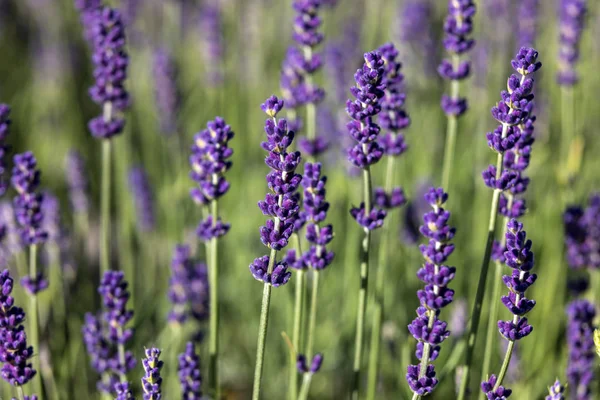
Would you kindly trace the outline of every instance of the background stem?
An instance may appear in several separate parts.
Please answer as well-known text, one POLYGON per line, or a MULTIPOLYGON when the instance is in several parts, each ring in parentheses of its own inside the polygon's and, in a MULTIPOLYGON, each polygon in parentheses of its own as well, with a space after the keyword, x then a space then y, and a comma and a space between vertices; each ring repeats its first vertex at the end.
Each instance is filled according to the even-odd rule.
MULTIPOLYGON (((40 353, 39 322, 39 316, 38 299, 36 293, 30 293, 30 315, 31 345, 33 347, 35 355, 32 360, 33 366, 37 373, 33 380, 34 391, 39 394, 39 400, 43 399, 43 391, 41 378, 40 353)), ((37 279, 38 272, 37 269, 37 250, 38 248, 36 244, 29 245, 29 261, 30 267, 29 276, 34 283, 37 279)))
POLYGON ((301 322, 304 305, 304 296, 305 290, 304 290, 306 278, 305 277, 306 274, 304 270, 298 270, 296 280, 295 295, 294 314, 292 338, 293 356, 290 361, 290 373, 289 400, 295 400, 298 392, 298 372, 296 366, 296 360, 298 352, 300 348, 300 342, 301 322))
MULTIPOLYGON (((219 347, 219 330, 218 277, 218 237, 212 237, 210 244, 211 249, 210 252, 209 281, 210 305, 210 319, 209 323, 210 327, 209 354, 209 390, 211 390, 216 400, 220 399, 218 367, 219 347)), ((217 222, 218 214, 218 203, 214 198, 211 202, 211 211, 214 226, 217 222)))
POLYGON ((111 150, 112 142, 109 138, 102 141, 102 168, 101 201, 101 221, 100 268, 101 278, 104 273, 110 269, 110 264, 109 260, 110 254, 110 202, 111 180, 111 150))

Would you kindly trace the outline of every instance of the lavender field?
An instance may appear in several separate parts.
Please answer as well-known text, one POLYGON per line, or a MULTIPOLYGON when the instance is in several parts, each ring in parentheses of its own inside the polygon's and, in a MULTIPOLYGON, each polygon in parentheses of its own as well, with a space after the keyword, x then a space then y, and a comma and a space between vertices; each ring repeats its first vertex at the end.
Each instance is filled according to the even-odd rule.
POLYGON ((583 0, 0 0, 0 399, 211 399, 215 400, 402 399, 600 399, 600 150, 599 129, 600 2, 583 0))

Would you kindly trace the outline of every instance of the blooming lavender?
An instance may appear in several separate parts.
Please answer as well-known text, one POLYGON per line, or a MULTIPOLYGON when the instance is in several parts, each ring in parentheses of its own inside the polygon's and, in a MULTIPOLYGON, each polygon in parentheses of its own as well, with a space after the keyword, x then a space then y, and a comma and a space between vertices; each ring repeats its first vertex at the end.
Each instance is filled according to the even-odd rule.
POLYGON ((182 399, 191 400, 200 400, 202 396, 201 388, 202 382, 200 370, 200 361, 192 342, 187 342, 185 352, 179 355, 178 374, 181 386, 182 395, 182 399))
POLYGON ((191 257, 189 245, 179 245, 175 247, 171 264, 171 277, 169 283, 168 297, 172 304, 172 308, 168 316, 168 322, 175 324, 183 324, 190 316, 200 322, 208 319, 209 297, 209 289, 207 271, 206 266, 201 263, 196 263, 191 257))
POLYGON ((143 396, 144 400, 160 400, 162 396, 161 391, 162 378, 161 378, 160 373, 163 366, 163 361, 159 360, 161 352, 160 349, 154 348, 149 349, 145 349, 145 357, 142 361, 143 367, 145 372, 144 376, 141 380, 144 394, 143 396))
POLYGON ((206 81, 209 86, 218 86, 223 82, 224 66, 224 49, 222 11, 219 1, 215 0, 205 2, 200 12, 200 29, 203 54, 206 68, 206 81))
POLYGON ((27 336, 23 324, 25 317, 25 312, 20 308, 14 305, 14 299, 11 294, 14 286, 14 282, 8 270, 3 270, 0 274, 0 342, 3 344, 0 347, 0 360, 3 364, 0 373, 5 381, 14 386, 21 386, 32 380, 36 374, 36 370, 32 366, 31 360, 34 351, 33 347, 27 344, 27 336))
POLYGON ((122 383, 116 383, 114 386, 115 391, 117 396, 116 395, 116 400, 134 400, 133 394, 131 390, 128 382, 124 382, 122 383))
POLYGON ((88 126, 93 136, 102 139, 108 139, 122 132, 126 121, 119 114, 126 110, 129 104, 129 95, 124 86, 129 62, 128 56, 125 50, 125 31, 120 12, 115 9, 105 7, 96 12, 92 22, 93 26, 93 56, 95 84, 89 90, 90 96, 95 103, 103 107, 103 113, 89 122, 88 126))
POLYGON ((427 244, 420 246, 420 250, 425 259, 425 264, 417 273, 418 278, 425 283, 425 287, 417 293, 420 305, 417 311, 417 317, 408 325, 408 330, 418 342, 416 354, 421 364, 409 366, 406 377, 411 389, 418 398, 430 394, 438 383, 432 362, 438 357, 440 350, 440 344, 451 334, 447 329, 447 323, 439 319, 439 315, 442 309, 452 302, 454 291, 448 288, 448 284, 453 280, 456 268, 443 265, 454 250, 454 245, 450 243, 455 234, 455 228, 448 226, 450 215, 443 207, 449 197, 442 188, 431 188, 424 197, 433 209, 424 215, 420 231, 429 240, 427 244))
POLYGON ((89 42, 93 42, 95 21, 97 15, 102 8, 102 0, 75 0, 75 8, 79 11, 80 15, 80 21, 83 27, 84 31, 84 35, 85 39, 89 42))
POLYGON ((578 269, 589 268, 595 270, 600 268, 600 193, 595 193, 589 196, 588 205, 585 209, 578 206, 572 206, 568 207, 563 216, 565 231, 565 242, 567 250, 567 259, 569 266, 573 269, 578 269))
POLYGON ((525 0, 518 3, 517 7, 517 31, 516 36, 518 47, 527 46, 532 46, 535 44, 537 37, 539 10, 539 0, 525 0))
POLYGON ((178 71, 175 61, 167 48, 157 48, 153 55, 153 72, 155 95, 155 100, 159 116, 161 131, 164 135, 172 135, 176 133, 178 128, 177 123, 177 116, 180 106, 181 97, 177 82, 178 71))
POLYGON ((397 35, 401 50, 403 60, 408 61, 407 65, 419 66, 425 73, 427 77, 431 78, 435 73, 435 67, 433 68, 437 56, 435 38, 433 30, 434 8, 432 4, 429 0, 410 0, 405 2, 398 9, 398 31, 397 35))
POLYGON ((70 150, 66 159, 65 168, 66 180, 69 190, 69 196, 72 209, 75 213, 87 213, 89 209, 88 188, 88 180, 86 174, 85 163, 80 153, 75 150, 70 150))
POLYGON ((515 219, 511 219, 507 224, 506 239, 506 250, 504 254, 505 264, 512 269, 511 275, 505 275, 501 278, 509 291, 508 295, 502 296, 502 303, 513 315, 513 319, 506 321, 500 320, 497 325, 500 333, 508 342, 505 358, 499 376, 491 375, 488 381, 482 383, 482 391, 490 398, 495 398, 489 396, 499 396, 499 391, 504 391, 504 397, 510 396, 510 390, 501 386, 509 367, 515 343, 530 334, 534 328, 529 324, 525 315, 531 311, 536 304, 535 300, 528 299, 525 295, 527 290, 537 280, 537 275, 530 273, 534 266, 534 256, 531 250, 532 242, 528 240, 522 224, 515 219))
POLYGON ((570 398, 574 400, 585 400, 593 398, 592 391, 592 384, 594 381, 594 366, 596 363, 594 352, 593 330, 594 330, 593 322, 596 315, 596 311, 594 306, 591 302, 581 299, 572 301, 567 308, 567 338, 568 354, 567 377, 569 385, 570 398))
POLYGON ((565 393, 565 387, 561 384, 559 380, 557 379, 552 386, 548 388, 549 391, 549 395, 545 397, 545 400, 565 400, 564 391, 565 393))
POLYGON ((0 267, 6 267, 10 259, 16 254, 22 251, 23 247, 19 232, 19 229, 16 223, 12 203, 6 200, 0 202, 0 227, 2 230, 2 240, 0 240, 0 267))
POLYGON ((561 0, 559 17, 560 21, 559 34, 560 32, 559 57, 557 80, 558 84, 564 86, 573 86, 578 82, 579 78, 576 69, 576 65, 580 56, 580 45, 587 9, 586 0, 561 0))
POLYGON ((127 303, 129 299, 128 283, 124 280, 124 273, 116 271, 106 271, 103 277, 98 290, 102 298, 103 310, 101 318, 88 313, 85 318, 85 322, 82 331, 84 342, 91 359, 91 366, 102 376, 97 385, 100 391, 106 393, 114 393, 116 384, 119 380, 123 381, 128 371, 135 367, 136 361, 131 351, 127 351, 124 346, 133 338, 134 329, 126 327, 133 316, 133 311, 127 309, 127 303))
POLYGON ((144 168, 140 166, 135 166, 129 170, 129 186, 132 193, 137 215, 137 223, 140 230, 144 232, 149 232, 155 230, 155 211, 153 191, 148 177, 144 168))
POLYGON ((10 107, 6 104, 0 103, 0 197, 4 194, 8 187, 8 184, 6 180, 5 174, 8 167, 7 164, 7 158, 10 148, 6 142, 8 136, 10 132, 11 119, 10 118, 10 107))

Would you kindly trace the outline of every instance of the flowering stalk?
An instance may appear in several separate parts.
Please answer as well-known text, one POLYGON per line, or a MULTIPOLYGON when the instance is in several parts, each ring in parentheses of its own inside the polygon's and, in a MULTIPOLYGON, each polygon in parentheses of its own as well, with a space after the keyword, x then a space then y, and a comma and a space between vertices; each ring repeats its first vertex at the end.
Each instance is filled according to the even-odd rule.
POLYGON ((318 353, 313 356, 311 363, 310 368, 307 366, 306 359, 303 355, 299 355, 297 361, 297 368, 299 372, 303 374, 303 383, 300 392, 298 396, 298 400, 306 400, 308 396, 310 385, 313 375, 317 373, 320 369, 323 362, 323 357, 321 353, 318 353))
POLYGON ((549 395, 545 397, 545 400, 565 400, 564 391, 565 393, 565 387, 561 384, 559 380, 557 379, 554 384, 550 387, 549 388, 548 387, 549 395))
POLYGON ((421 245, 420 250, 425 259, 425 263, 416 275, 426 284, 423 290, 417 292, 420 304, 417 310, 417 317, 409 324, 408 329, 414 338, 418 341, 416 354, 420 361, 420 365, 409 365, 406 376, 410 388, 413 392, 413 400, 420 399, 424 396, 431 394, 438 382, 432 362, 438 357, 440 350, 440 344, 451 334, 447 329, 447 323, 439 319, 440 311, 453 301, 454 290, 448 288, 448 284, 453 280, 456 268, 443 265, 454 250, 454 245, 450 243, 455 234, 455 228, 447 225, 450 215, 443 207, 449 196, 440 188, 431 188, 425 195, 425 199, 434 210, 425 214, 423 218, 424 223, 420 228, 421 233, 429 239, 427 245, 421 245))
POLYGON ((209 372, 209 388, 218 399, 220 393, 218 375, 219 335, 218 276, 218 238, 224 235, 229 231, 230 225, 223 222, 218 214, 218 199, 228 191, 230 186, 224 177, 225 172, 229 170, 232 164, 229 159, 233 154, 233 150, 228 147, 228 142, 233 138, 234 134, 223 118, 218 117, 207 123, 207 129, 200 132, 195 136, 190 159, 192 169, 191 178, 198 183, 198 187, 192 189, 191 196, 195 202, 209 209, 209 215, 198 225, 197 234, 201 241, 205 242, 209 249, 210 312, 209 372))
POLYGON ((200 370, 200 361, 198 355, 196 354, 195 347, 193 342, 187 342, 185 352, 179 355, 178 374, 180 380, 182 395, 182 399, 193 400, 200 400, 202 397, 201 386, 202 382, 200 370))
MULTIPOLYGON (((381 101, 382 107, 382 112, 379 116, 379 125, 387 130, 387 134, 381 139, 380 143, 387 158, 385 187, 375 189, 375 203, 378 207, 390 211, 400 207, 406 203, 402 187, 394 187, 394 172, 396 159, 405 152, 407 148, 402 131, 410 125, 410 119, 404 108, 406 96, 403 92, 404 75, 400 72, 401 64, 397 60, 398 52, 393 44, 389 43, 382 46, 379 50, 385 63, 385 73, 382 81, 386 87, 384 96, 381 101)), ((383 319, 384 297, 384 286, 389 255, 390 224, 385 224, 383 228, 379 251, 379 261, 376 275, 375 298, 375 308, 373 312, 370 355, 369 362, 367 394, 367 399, 374 399, 379 362, 381 334, 381 330, 383 319)))
POLYGON ((444 23, 444 31, 446 35, 444 39, 444 45, 450 56, 450 60, 444 59, 438 68, 438 74, 451 83, 450 94, 442 97, 441 106, 448 119, 443 166, 442 187, 449 189, 450 178, 452 173, 458 119, 467 111, 468 105, 467 99, 460 97, 460 81, 470 77, 470 62, 461 60, 461 56, 473 48, 475 40, 469 37, 473 29, 473 17, 476 11, 476 7, 473 0, 449 0, 448 7, 448 14, 444 23))
POLYGON ((586 300, 580 299, 571 302, 567 307, 567 313, 568 317, 567 326, 567 339, 568 353, 567 376, 569 388, 571 394, 570 398, 576 400, 585 400, 593 398, 592 389, 595 375, 594 368, 596 361, 594 353, 594 342, 593 335, 594 327, 593 323, 596 316, 596 312, 594 304, 586 300))
POLYGON ((526 233, 523 229, 523 225, 515 219, 511 219, 507 224, 506 241, 506 250, 503 255, 505 264, 512 269, 511 275, 505 275, 501 278, 509 290, 508 295, 502 297, 502 303, 513 315, 512 319, 508 321, 499 320, 497 324, 500 333, 508 342, 506 353, 498 376, 492 375, 481 384, 482 391, 489 398, 508 398, 512 391, 502 386, 503 381, 509 366, 515 344, 515 342, 529 335, 533 329, 524 315, 531 311, 534 307, 536 302, 525 297, 525 292, 537 280, 537 275, 529 273, 534 266, 534 256, 531 250, 532 242, 526 238, 526 233))
POLYGON ((76 227, 81 235, 78 236, 84 236, 87 231, 88 233, 89 217, 88 180, 86 174, 84 161, 79 152, 72 150, 67 155, 65 166, 66 179, 69 189, 69 195, 71 207, 75 218, 76 227))
POLYGON ((145 373, 144 377, 141 380, 142 384, 142 388, 144 392, 143 396, 144 400, 158 400, 162 399, 161 390, 162 379, 160 373, 163 366, 163 361, 159 360, 161 352, 159 349, 155 348, 145 349, 145 357, 142 362, 145 373))
POLYGON ((358 303, 356 325, 356 334, 352 386, 352 399, 357 399, 359 395, 360 372, 362 365, 362 354, 368 281, 371 231, 382 226, 387 212, 372 205, 372 187, 370 166, 376 163, 382 158, 384 151, 377 140, 380 127, 371 119, 382 111, 380 101, 384 94, 385 85, 383 82, 384 70, 384 61, 380 52, 375 51, 364 54, 364 64, 354 75, 356 85, 349 90, 356 100, 347 99, 346 110, 352 121, 346 124, 350 135, 357 143, 348 150, 348 158, 354 166, 362 169, 363 181, 363 201, 359 207, 355 207, 350 210, 351 215, 363 229, 364 235, 362 243, 360 263, 360 286, 358 296, 358 303))
POLYGON ((516 185, 519 176, 514 170, 504 169, 504 156, 505 152, 512 149, 520 136, 519 125, 526 121, 530 111, 529 104, 533 98, 533 79, 529 76, 542 67, 537 60, 538 53, 532 48, 522 48, 517 54, 516 59, 512 61, 512 66, 522 77, 512 74, 507 81, 507 91, 500 92, 502 98, 492 110, 492 116, 501 124, 492 132, 487 134, 489 146, 497 153, 496 166, 490 165, 482 174, 486 186, 494 190, 491 205, 487 238, 471 320, 467 342, 465 361, 458 397, 459 400, 464 400, 466 394, 482 308, 489 265, 494 239, 496 227, 496 221, 501 193, 516 185))
POLYGON ((294 132, 288 130, 287 120, 275 118, 283 107, 283 102, 275 96, 270 96, 260 108, 271 118, 265 121, 265 130, 268 140, 260 145, 268 152, 265 162, 271 169, 266 179, 268 186, 272 193, 267 193, 264 200, 260 201, 258 205, 263 214, 272 217, 260 229, 261 242, 270 249, 270 255, 257 258, 250 264, 249 268, 254 278, 264 283, 258 338, 253 393, 252 400, 260 399, 261 382, 271 294, 272 287, 278 287, 288 282, 291 276, 286 260, 276 261, 277 252, 287 246, 294 227, 295 217, 298 212, 298 195, 296 191, 303 177, 295 172, 301 161, 300 152, 287 152, 294 138, 294 132))
POLYGON ((118 10, 107 7, 102 7, 85 12, 82 16, 86 24, 86 32, 90 34, 90 40, 93 45, 93 56, 95 84, 89 90, 90 96, 94 102, 102 107, 102 115, 94 118, 89 122, 88 127, 94 137, 102 139, 102 163, 101 214, 100 270, 102 274, 110 269, 110 212, 111 170, 112 137, 121 133, 124 129, 125 121, 120 115, 129 105, 129 96, 123 85, 127 75, 128 57, 125 51, 125 30, 121 15, 118 10))

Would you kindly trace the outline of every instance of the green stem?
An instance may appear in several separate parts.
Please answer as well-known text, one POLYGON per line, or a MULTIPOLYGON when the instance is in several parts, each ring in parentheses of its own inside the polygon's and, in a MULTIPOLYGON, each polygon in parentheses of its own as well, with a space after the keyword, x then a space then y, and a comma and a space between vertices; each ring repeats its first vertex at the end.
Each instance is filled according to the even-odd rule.
POLYGON ((24 398, 24 392, 22 386, 18 386, 17 389, 18 394, 19 398, 19 400, 24 400, 25 396, 24 398))
MULTIPOLYGON (((252 400, 259 400, 260 398, 261 383, 262 377, 265 346, 266 342, 271 294, 272 288, 270 284, 266 283, 264 284, 258 335, 256 359, 253 390, 252 400)), ((267 273, 271 274, 274 266, 277 250, 271 249, 267 273)))
POLYGON ((493 389, 494 391, 498 389, 501 385, 508 369, 514 348, 515 342, 511 340, 509 340, 508 345, 502 366, 500 371, 498 375, 496 383, 493 389))
MULTIPOLYGON (((214 394, 216 400, 220 399, 219 381, 218 372, 219 338, 219 318, 218 295, 218 237, 212 237, 210 244, 211 248, 210 253, 209 273, 210 285, 210 320, 209 363, 209 388, 214 394)), ((212 200, 211 205, 211 212, 214 225, 216 224, 218 215, 218 204, 216 200, 212 200)))
MULTIPOLYGON (((303 270, 298 270, 296 280, 295 295, 294 314, 292 338, 293 355, 290 361, 290 371, 289 400, 295 400, 298 390, 298 374, 296 364, 297 354, 300 346, 301 321, 304 304, 305 271, 303 270)), ((299 244, 299 238, 297 238, 298 242, 299 244)))
MULTIPOLYGON (((35 390, 39 395, 40 400, 43 393, 42 392, 42 386, 41 375, 40 360, 39 356, 40 352, 39 325, 39 311, 37 294, 33 293, 30 293, 30 314, 31 344, 34 350, 38 354, 33 359, 34 370, 35 368, 38 372, 34 378, 33 385, 35 390)), ((32 244, 29 248, 29 276, 33 281, 37 280, 38 271, 37 270, 37 244, 32 244)))
POLYGON ((312 378, 313 373, 305 373, 303 378, 303 382, 301 388, 300 393, 298 397, 298 400, 306 400, 308 397, 308 395, 312 378))
POLYGON ((100 270, 101 276, 110 269, 110 263, 109 259, 110 255, 110 202, 111 180, 111 146, 112 142, 109 138, 102 141, 102 168, 101 201, 101 221, 100 266, 100 270))
MULTIPOLYGON (((471 317, 471 321, 467 339, 467 346, 462 379, 458 396, 458 400, 464 400, 466 395, 468 385, 471 366, 473 359, 474 351, 482 308, 491 253, 495 232, 499 198, 501 190, 494 190, 491 204, 486 245, 482 262, 476 296, 471 317)), ((497 160, 496 179, 498 180, 501 176, 504 157, 502 153, 498 153, 497 160)), ((504 125, 502 137, 505 137, 508 126, 504 125)))
POLYGON ((314 269, 313 272, 314 277, 312 290, 310 310, 309 319, 309 327, 307 339, 306 356, 308 360, 311 360, 314 354, 313 351, 314 338, 314 334, 316 323, 317 306, 318 296, 319 278, 320 274, 318 270, 314 269))
MULTIPOLYGON (((368 282, 369 256, 369 251, 371 235, 371 230, 365 229, 365 235, 362 242, 362 246, 360 270, 360 286, 358 296, 358 303, 356 325, 355 352, 354 356, 352 386, 352 394, 351 398, 355 400, 359 398, 360 384, 360 373, 362 362, 362 355, 363 341, 365 322, 366 306, 368 282)), ((365 207, 365 215, 371 212, 371 196, 372 190, 371 175, 368 165, 363 171, 363 188, 364 192, 363 196, 365 207)))
MULTIPOLYGON (((446 191, 450 191, 450 179, 452 172, 456 141, 457 125, 457 116, 452 115, 448 115, 446 142, 444 154, 442 178, 442 186, 446 191)), ((450 95, 451 99, 458 99, 460 95, 460 80, 451 80, 450 95)), ((455 54, 451 56, 454 70, 458 70, 460 63, 460 56, 455 54)))
MULTIPOLYGON (((124 368, 126 365, 125 348, 123 343, 119 343, 117 347, 119 363, 124 368)), ((127 378, 125 373, 119 372, 120 380, 123 383, 127 381, 127 378)), ((120 327, 118 329, 118 333, 119 337, 123 337, 123 329, 124 328, 120 327)))

